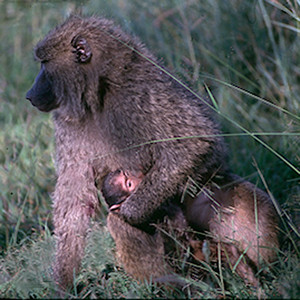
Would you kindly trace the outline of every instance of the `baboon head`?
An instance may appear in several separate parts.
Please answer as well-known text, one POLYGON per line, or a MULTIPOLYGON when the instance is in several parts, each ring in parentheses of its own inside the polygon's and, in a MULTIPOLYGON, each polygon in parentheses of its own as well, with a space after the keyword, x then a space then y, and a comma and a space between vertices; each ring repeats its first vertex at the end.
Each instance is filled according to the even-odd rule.
POLYGON ((114 77, 108 72, 113 72, 117 69, 111 67, 113 55, 112 52, 118 50, 122 46, 113 36, 118 38, 118 32, 111 34, 112 22, 104 19, 91 18, 87 19, 81 18, 77 16, 73 16, 60 26, 50 32, 43 40, 39 42, 35 48, 35 59, 41 63, 41 69, 31 89, 27 92, 26 97, 32 104, 40 110, 46 112, 59 108, 59 113, 70 118, 79 118, 84 116, 86 112, 99 110, 102 104, 101 99, 104 95, 107 88, 108 88, 107 79, 114 77))
POLYGON ((116 170, 116 171, 109 173, 104 179, 102 187, 102 193, 104 197, 106 202, 109 206, 111 211, 112 210, 119 208, 122 202, 126 200, 126 198, 130 196, 138 186, 141 182, 143 177, 142 172, 135 175, 129 173, 122 170, 116 170))

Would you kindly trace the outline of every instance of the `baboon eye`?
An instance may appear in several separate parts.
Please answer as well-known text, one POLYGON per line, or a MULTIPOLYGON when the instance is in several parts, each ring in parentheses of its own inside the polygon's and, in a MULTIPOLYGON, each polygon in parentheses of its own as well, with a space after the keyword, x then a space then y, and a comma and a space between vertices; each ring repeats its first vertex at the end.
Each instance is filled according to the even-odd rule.
POLYGON ((128 189, 131 189, 132 187, 132 182, 129 180, 127 180, 126 183, 128 189))

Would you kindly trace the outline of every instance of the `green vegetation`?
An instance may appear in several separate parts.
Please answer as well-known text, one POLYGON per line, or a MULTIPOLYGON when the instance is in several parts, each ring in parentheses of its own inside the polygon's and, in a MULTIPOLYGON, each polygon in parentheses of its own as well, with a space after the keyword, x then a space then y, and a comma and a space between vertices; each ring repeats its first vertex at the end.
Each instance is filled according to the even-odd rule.
MULTIPOLYGON (((32 49, 36 42, 51 28, 62 21, 73 11, 100 15, 113 19, 127 31, 137 35, 159 57, 175 76, 199 94, 206 94, 212 98, 217 115, 222 125, 229 147, 230 164, 234 172, 259 185, 275 197, 280 207, 282 247, 278 253, 278 260, 258 290, 246 286, 228 270, 211 271, 211 282, 190 281, 186 293, 192 288, 199 298, 224 296, 237 297, 299 298, 299 211, 300 189, 299 185, 300 137, 300 9, 298 1, 278 0, 187 1, 179 0, 45 1, 0 1, 0 36, 1 40, 0 75, 0 298, 47 298, 57 296, 51 276, 51 262, 53 258, 54 241, 51 232, 51 193, 54 188, 55 180, 53 128, 50 115, 39 112, 24 99, 26 91, 31 85, 39 67, 34 61, 32 49)), ((94 297, 111 298, 125 297, 132 298, 158 298, 183 297, 183 293, 172 290, 165 290, 149 283, 139 284, 125 275, 114 263, 113 242, 104 227, 100 230, 92 229, 82 272, 74 280, 75 289, 67 297, 90 298, 94 297)), ((99 220, 105 225, 104 213, 99 220)))

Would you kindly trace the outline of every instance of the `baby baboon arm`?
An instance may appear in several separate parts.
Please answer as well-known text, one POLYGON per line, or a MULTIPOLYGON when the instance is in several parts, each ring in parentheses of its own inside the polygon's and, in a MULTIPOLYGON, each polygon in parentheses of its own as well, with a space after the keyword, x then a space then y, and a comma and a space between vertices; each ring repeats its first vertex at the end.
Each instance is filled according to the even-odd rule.
POLYGON ((72 285, 72 281, 76 273, 80 267, 80 263, 84 253, 86 235, 90 224, 90 219, 94 216, 98 203, 97 193, 96 188, 93 183, 91 171, 88 166, 78 166, 65 169, 58 179, 54 195, 54 218, 55 234, 57 239, 56 256, 56 260, 54 266, 54 273, 56 281, 64 286, 68 286, 72 285))

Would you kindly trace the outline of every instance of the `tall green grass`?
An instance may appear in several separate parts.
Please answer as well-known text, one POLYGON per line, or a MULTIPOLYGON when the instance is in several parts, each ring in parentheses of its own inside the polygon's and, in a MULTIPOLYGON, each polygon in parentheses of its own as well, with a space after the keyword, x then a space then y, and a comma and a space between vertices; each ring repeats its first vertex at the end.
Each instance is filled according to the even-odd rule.
MULTIPOLYGON (((297 1, 257 0, 208 1, 154 0, 146 1, 130 0, 94 1, 4 1, 0 3, 0 51, 0 226, 0 297, 24 298, 31 297, 43 298, 57 296, 51 277, 51 261, 53 257, 53 244, 51 216, 51 193, 54 189, 55 181, 53 128, 50 116, 37 111, 25 99, 26 90, 30 87, 39 68, 33 59, 32 47, 50 29, 62 21, 72 12, 101 15, 113 19, 127 31, 138 36, 164 63, 175 77, 194 91, 211 99, 228 144, 230 165, 234 172, 266 189, 279 203, 281 219, 281 246, 275 266, 258 290, 246 286, 228 270, 211 270, 211 282, 189 281, 185 294, 194 293, 201 298, 224 296, 247 297, 278 297, 299 298, 299 208, 300 90, 300 26, 300 9, 297 1)), ((113 253, 113 243, 107 230, 91 230, 89 242, 82 272, 73 280, 78 289, 70 291, 69 297, 132 297, 183 297, 182 292, 160 288, 152 283, 139 284, 125 275, 115 264, 113 253)), ((101 216, 100 222, 105 225, 105 217, 101 216)))

